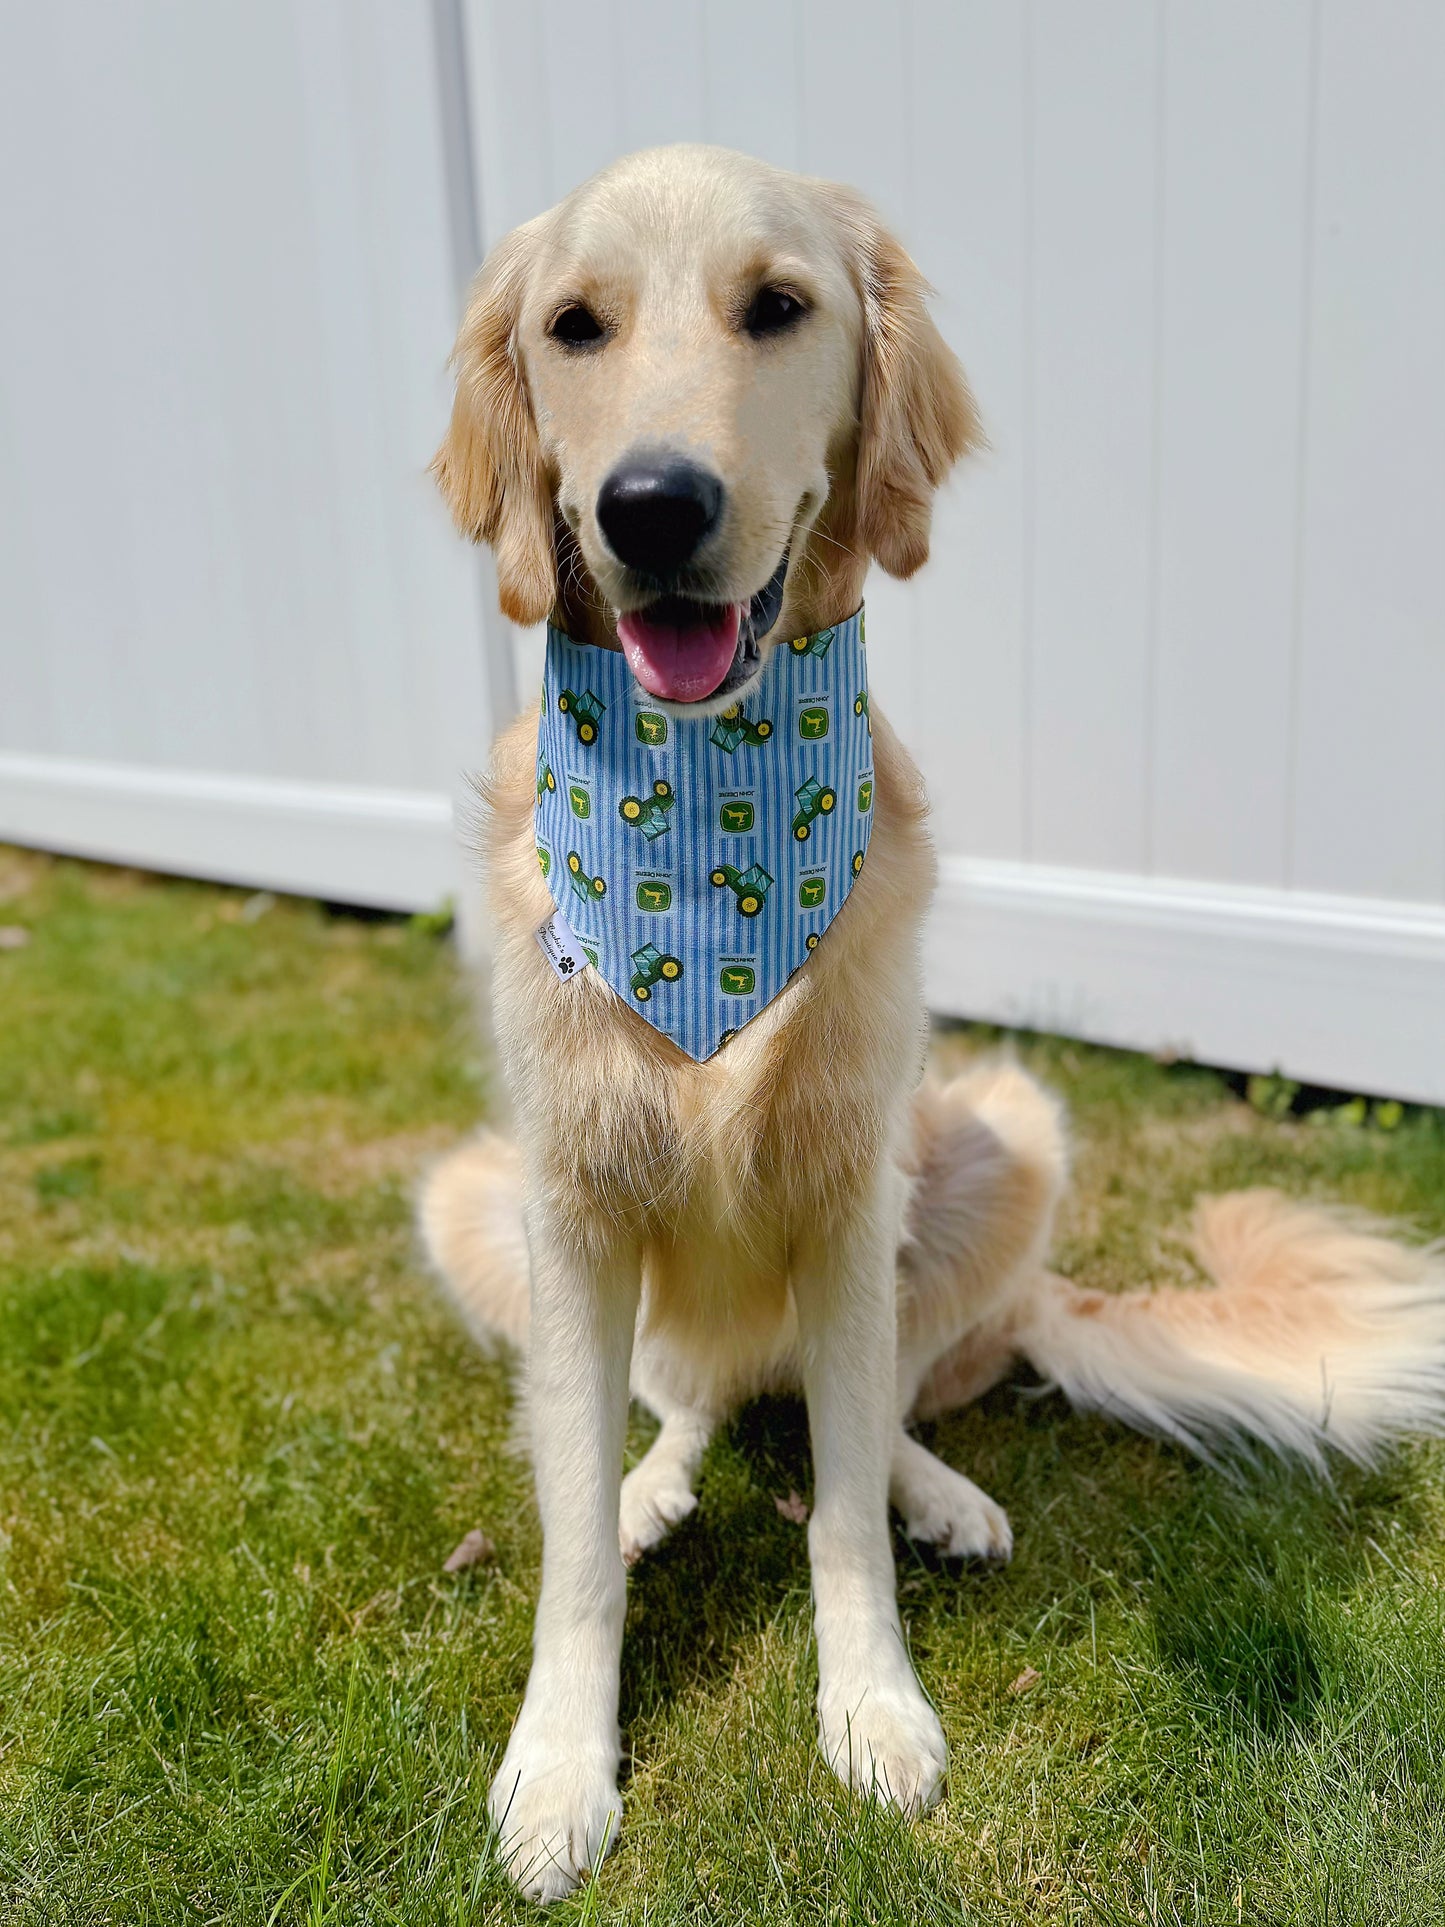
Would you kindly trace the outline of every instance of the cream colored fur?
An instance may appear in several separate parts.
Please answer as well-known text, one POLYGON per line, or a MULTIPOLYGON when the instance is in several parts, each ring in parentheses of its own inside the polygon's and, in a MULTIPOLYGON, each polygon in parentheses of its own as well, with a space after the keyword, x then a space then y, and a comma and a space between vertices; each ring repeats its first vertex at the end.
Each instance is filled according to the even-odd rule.
MULTIPOLYGON (((1044 1265, 1068 1158, 1059 1105, 1019 1069, 1003 1062, 920 1087, 925 1025, 917 946, 934 874, 918 772, 875 706, 875 822, 868 863, 824 942, 773 1003, 705 1065, 688 1060, 591 974, 559 983, 533 939, 553 907, 533 847, 535 709, 500 737, 485 789, 496 1039, 518 1122, 514 1144, 488 1134, 441 1162, 425 1187, 420 1216, 428 1250, 475 1334, 525 1352, 544 1557, 532 1679, 491 1795, 504 1853, 523 1890, 543 1900, 566 1892, 605 1849, 619 1819, 617 1703, 625 1569, 694 1506, 693 1480, 710 1432, 731 1408, 764 1388, 797 1387, 807 1398, 816 1472, 809 1540, 815 1596, 821 1745, 844 1778, 912 1812, 937 1797, 946 1763, 942 1731, 908 1663, 894 1600, 888 1498, 911 1533, 959 1556, 1006 1557, 1012 1538, 1002 1510, 904 1430, 907 1420, 971 1398, 1025 1357, 1076 1400, 1197 1445, 1230 1430, 1317 1460, 1328 1443, 1365 1458, 1402 1429, 1438 1426, 1445 1408, 1445 1277, 1436 1258, 1262 1193, 1205 1207, 1202 1248, 1216 1291, 1104 1299, 1051 1276, 1044 1265), (663 1421, 645 1461, 621 1481, 628 1388, 663 1421)), ((728 490, 711 592, 724 601, 753 595, 791 545, 783 612, 766 647, 852 613, 871 557, 905 575, 926 560, 932 491, 978 433, 963 376, 928 317, 916 268, 855 195, 710 149, 673 147, 626 160, 502 243, 484 269, 457 345, 457 406, 435 467, 462 529, 495 547, 503 608, 531 622, 553 610, 577 637, 615 648, 615 619, 636 593, 605 550, 592 508, 606 470, 641 437, 704 455, 728 490), (781 341, 752 343, 738 326, 750 289, 784 283, 810 304, 806 324, 781 341), (607 324, 601 349, 570 355, 547 335, 559 305, 580 300, 607 324)))

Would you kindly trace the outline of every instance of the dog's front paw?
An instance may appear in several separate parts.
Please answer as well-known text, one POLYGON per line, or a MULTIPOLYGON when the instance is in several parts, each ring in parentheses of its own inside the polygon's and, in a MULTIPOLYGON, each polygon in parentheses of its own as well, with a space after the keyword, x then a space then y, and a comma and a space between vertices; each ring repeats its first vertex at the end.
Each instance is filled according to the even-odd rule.
POLYGON ((876 1685, 854 1696, 835 1691, 819 1699, 820 1739, 826 1759, 840 1778, 853 1789, 886 1801, 910 1816, 926 1810, 938 1799, 947 1763, 947 1747, 938 1717, 910 1675, 885 1685, 876 1685))
POLYGON ((904 1521, 904 1531, 911 1540, 930 1544, 947 1557, 1002 1562, 1009 1560, 1014 1545, 1007 1514, 972 1481, 934 1457, 923 1472, 910 1476, 905 1489, 896 1495, 904 1521))
POLYGON ((546 1903, 568 1895, 611 1846, 622 1815, 614 1761, 578 1756, 575 1752, 521 1736, 520 1730, 513 1735, 489 1795, 489 1808, 498 1832, 501 1856, 513 1881, 527 1898, 546 1903))
POLYGON ((619 1532, 623 1561, 631 1567, 643 1554, 658 1546, 672 1528, 696 1509, 697 1501, 683 1467, 663 1461, 654 1466, 651 1452, 622 1481, 619 1532))

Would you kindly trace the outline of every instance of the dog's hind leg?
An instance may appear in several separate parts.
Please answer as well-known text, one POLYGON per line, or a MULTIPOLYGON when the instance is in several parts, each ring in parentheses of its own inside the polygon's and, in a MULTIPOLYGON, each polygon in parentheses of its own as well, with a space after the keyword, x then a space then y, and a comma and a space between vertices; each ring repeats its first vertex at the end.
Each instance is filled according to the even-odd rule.
POLYGON ((1007 1334, 1011 1309, 1041 1269, 1068 1168, 1061 1107, 1025 1071, 1005 1061, 972 1068, 945 1086, 925 1085, 914 1102, 913 1187, 899 1267, 898 1430, 890 1467, 890 1497, 909 1535, 955 1557, 1008 1558, 1013 1540, 1007 1517, 976 1485, 938 1459, 904 1429, 907 1419, 966 1402, 1002 1377, 1018 1355, 1007 1334))
POLYGON ((1007 1560, 1012 1552, 1012 1532, 1006 1513, 974 1483, 942 1461, 901 1427, 895 1436, 890 1469, 889 1497, 901 1517, 909 1539, 934 1545, 939 1552, 953 1558, 1007 1560))
POLYGON ((629 1567, 660 1543, 667 1533, 697 1507, 694 1483, 705 1450, 717 1423, 713 1412, 676 1401, 655 1386, 645 1372, 634 1369, 633 1393, 661 1419, 660 1431, 643 1458, 624 1478, 621 1490, 619 1533, 623 1559, 629 1567))
POLYGON ((976 1065, 945 1085, 925 1084, 915 1098, 908 1172, 912 1185, 898 1270, 900 1412, 912 1412, 931 1370, 962 1343, 969 1345, 1006 1324, 1010 1307, 1038 1277, 1047 1254, 1054 1214, 1066 1183, 1068 1159, 1061 1105, 1023 1069, 1005 1060, 976 1065))

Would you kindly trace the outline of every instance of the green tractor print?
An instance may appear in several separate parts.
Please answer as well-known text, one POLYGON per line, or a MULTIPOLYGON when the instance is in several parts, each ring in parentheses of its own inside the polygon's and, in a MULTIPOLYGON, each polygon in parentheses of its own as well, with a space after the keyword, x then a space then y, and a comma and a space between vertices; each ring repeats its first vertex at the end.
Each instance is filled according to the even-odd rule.
POLYGON ((630 982, 633 995, 640 1003, 651 1000, 653 987, 660 982, 674 982, 683 975, 683 965, 677 957, 660 951, 656 946, 648 943, 632 953, 631 960, 634 968, 630 982))
POLYGON ((718 716, 710 734, 710 741, 731 755, 744 742, 751 746, 759 746, 770 738, 773 732, 773 724, 770 719, 760 718, 755 724, 743 714, 740 704, 734 704, 718 716))
POLYGON ((855 878, 860 874, 864 864, 864 852, 860 850, 855 852, 851 862, 852 872, 855 878))
POLYGON ((539 803, 545 793, 555 793, 557 786, 556 778, 549 764, 543 759, 539 763, 536 781, 536 799, 539 803))
POLYGON ((836 793, 818 782, 817 777, 810 777, 794 793, 798 808, 792 820, 792 832, 796 841, 803 842, 810 838, 813 824, 818 816, 830 813, 836 805, 836 793))
POLYGON ((649 842, 655 841, 671 828, 666 815, 674 807, 675 799, 673 788, 665 779, 654 781, 652 795, 644 799, 631 795, 622 798, 618 807, 622 820, 630 826, 638 828, 649 842))
POLYGON ((588 689, 579 696, 569 688, 564 688, 557 697, 558 710, 572 719, 579 741, 587 747, 596 742, 600 720, 605 711, 605 705, 588 689))
POLYGON ((825 658, 836 634, 836 629, 829 627, 810 637, 806 636, 798 637, 791 640, 789 646, 793 654, 797 656, 810 655, 820 659, 825 658))
POLYGON ((573 890, 580 899, 589 903, 604 896, 607 888, 605 880, 600 876, 589 876, 583 868, 577 851, 569 851, 566 860, 573 890))
POLYGON ((728 887, 734 892, 740 914, 751 919, 760 914, 774 879, 761 865, 753 864, 741 872, 731 865, 721 865, 710 872, 710 881, 716 887, 728 887))
POLYGON ((858 692, 854 700, 853 708, 855 716, 864 718, 867 722, 868 734, 872 736, 871 715, 868 690, 864 689, 858 692))

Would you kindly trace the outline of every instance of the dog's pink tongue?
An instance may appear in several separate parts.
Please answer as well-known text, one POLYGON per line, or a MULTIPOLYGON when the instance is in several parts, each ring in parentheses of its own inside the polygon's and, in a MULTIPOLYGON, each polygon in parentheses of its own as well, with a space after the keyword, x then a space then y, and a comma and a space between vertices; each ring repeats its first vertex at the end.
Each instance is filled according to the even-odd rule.
POLYGON ((646 611, 620 616, 617 631, 628 665, 637 682, 654 697, 681 702, 701 701, 712 694, 724 680, 734 660, 744 605, 732 604, 718 610, 715 617, 684 626, 650 619, 646 611))

